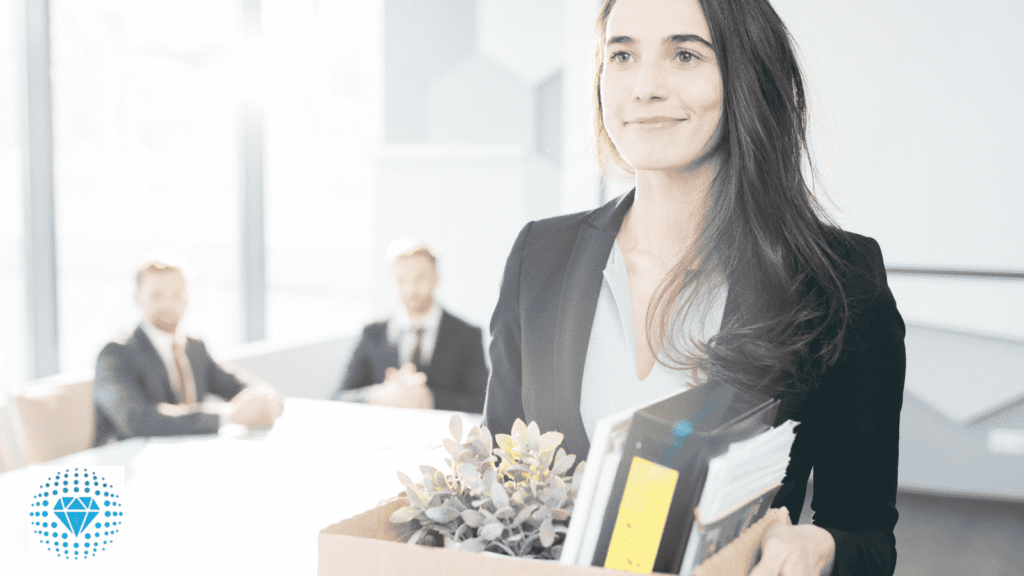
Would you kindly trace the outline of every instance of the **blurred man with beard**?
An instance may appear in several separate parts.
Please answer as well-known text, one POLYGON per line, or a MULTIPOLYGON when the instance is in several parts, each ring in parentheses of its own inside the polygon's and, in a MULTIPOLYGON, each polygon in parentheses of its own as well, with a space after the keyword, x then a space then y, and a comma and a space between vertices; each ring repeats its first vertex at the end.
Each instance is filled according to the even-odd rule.
POLYGON ((212 359, 201 339, 184 334, 179 327, 188 304, 188 288, 183 266, 171 257, 149 258, 137 271, 135 300, 142 313, 142 320, 135 330, 107 344, 99 354, 94 382, 94 398, 96 405, 96 445, 138 436, 157 436, 217 433, 223 425, 238 424, 249 428, 270 426, 281 412, 281 397, 270 385, 223 366, 212 359))
POLYGON ((401 239, 392 244, 388 251, 388 262, 400 305, 390 319, 366 326, 334 398, 407 408, 429 408, 480 413, 483 407, 488 372, 484 354, 481 329, 465 322, 442 308, 433 298, 439 279, 436 254, 427 244, 414 239, 401 239))

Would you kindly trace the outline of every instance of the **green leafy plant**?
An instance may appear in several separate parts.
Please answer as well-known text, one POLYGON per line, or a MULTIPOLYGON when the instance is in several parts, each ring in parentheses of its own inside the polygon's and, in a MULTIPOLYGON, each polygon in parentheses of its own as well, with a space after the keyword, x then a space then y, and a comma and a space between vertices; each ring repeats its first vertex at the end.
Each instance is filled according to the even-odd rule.
POLYGON ((487 427, 471 427, 463 442, 463 422, 457 413, 450 421, 451 438, 443 439, 443 445, 450 457, 445 460, 452 473, 448 474, 430 466, 420 466, 423 483, 417 483, 400 471, 397 476, 404 486, 408 505, 395 511, 390 519, 392 523, 413 522, 419 524, 408 539, 409 543, 476 552, 487 551, 511 556, 555 559, 559 557, 585 464, 581 461, 570 478, 568 473, 577 458, 559 447, 564 437, 559 431, 541 434, 535 421, 527 425, 517 418, 510 434, 496 434, 493 439, 487 427))

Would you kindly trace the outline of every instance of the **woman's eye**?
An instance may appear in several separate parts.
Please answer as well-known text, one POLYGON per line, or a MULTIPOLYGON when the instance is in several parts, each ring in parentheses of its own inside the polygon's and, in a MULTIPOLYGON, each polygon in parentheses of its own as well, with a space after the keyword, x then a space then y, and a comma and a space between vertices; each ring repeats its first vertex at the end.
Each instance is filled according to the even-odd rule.
POLYGON ((619 51, 612 54, 610 60, 615 63, 623 64, 628 62, 630 60, 630 56, 628 53, 619 51))
POLYGON ((683 63, 688 63, 693 61, 697 59, 693 53, 688 51, 683 50, 676 53, 676 59, 683 63))

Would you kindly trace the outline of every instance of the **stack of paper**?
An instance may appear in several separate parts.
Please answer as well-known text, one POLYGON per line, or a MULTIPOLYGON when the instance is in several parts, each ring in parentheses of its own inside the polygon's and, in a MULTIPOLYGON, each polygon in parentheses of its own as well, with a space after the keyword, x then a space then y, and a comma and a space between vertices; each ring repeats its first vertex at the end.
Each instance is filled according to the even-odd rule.
POLYGON ((697 509, 696 516, 679 574, 689 575, 695 567, 738 536, 742 530, 760 518, 767 510, 785 475, 797 423, 789 420, 779 426, 748 439, 731 444, 726 452, 710 460, 707 477, 697 509))
POLYGON ((777 412, 778 400, 719 381, 713 381, 688 390, 674 393, 638 408, 607 416, 598 421, 560 559, 563 564, 593 565, 639 572, 675 573, 681 565, 710 460, 725 453, 732 444, 754 437, 769 428, 777 412))
POLYGON ((782 482, 789 462, 789 455, 795 435, 796 422, 789 420, 779 426, 747 440, 733 443, 726 452, 710 461, 707 480, 698 505, 704 522, 712 522, 762 493, 766 489, 782 482))

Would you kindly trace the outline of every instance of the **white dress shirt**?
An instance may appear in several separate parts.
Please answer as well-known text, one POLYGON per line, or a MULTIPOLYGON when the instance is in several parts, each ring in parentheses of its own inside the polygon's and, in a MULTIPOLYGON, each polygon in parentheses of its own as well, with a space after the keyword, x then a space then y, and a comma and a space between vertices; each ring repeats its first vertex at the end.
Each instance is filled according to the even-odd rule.
POLYGON ((173 346, 176 342, 181 346, 184 351, 187 341, 187 336, 180 330, 172 334, 163 331, 157 328, 147 321, 143 320, 141 323, 141 327, 160 357, 164 364, 173 387, 174 383, 178 381, 178 372, 173 353, 173 346))
POLYGON ((389 342, 396 345, 398 349, 400 365, 411 361, 417 343, 416 329, 422 327, 424 331, 421 344, 421 359, 424 364, 429 365, 436 342, 442 314, 440 306, 435 302, 420 325, 414 325, 405 309, 400 307, 388 321, 387 328, 389 342))
MULTIPOLYGON (((651 372, 642 380, 638 378, 635 333, 628 273, 617 240, 613 245, 605 270, 591 333, 583 374, 580 408, 581 414, 588 437, 592 437, 598 420, 605 416, 635 407, 639 407, 678 391, 694 387, 693 375, 690 370, 673 369, 667 366, 666 345, 662 346, 651 372)), ((681 322, 673 323, 673 331, 665 339, 676 338, 676 348, 686 351, 685 343, 691 338, 697 341, 706 341, 720 330, 728 287, 724 286, 709 298, 706 309, 695 308, 681 322)))

